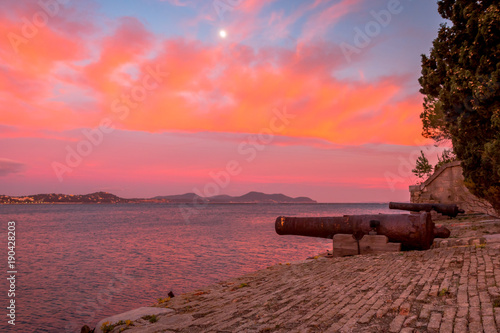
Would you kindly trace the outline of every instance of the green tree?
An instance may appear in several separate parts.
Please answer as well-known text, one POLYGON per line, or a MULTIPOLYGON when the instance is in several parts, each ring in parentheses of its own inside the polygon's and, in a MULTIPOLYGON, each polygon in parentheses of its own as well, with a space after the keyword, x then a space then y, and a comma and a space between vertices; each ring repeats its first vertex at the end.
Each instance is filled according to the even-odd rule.
POLYGON ((422 76, 419 80, 424 96, 424 110, 421 115, 423 126, 423 135, 438 141, 450 138, 457 157, 462 163, 465 184, 473 194, 490 202, 496 210, 500 212, 500 86, 498 80, 500 72, 500 14, 498 0, 438 0, 438 12, 448 22, 442 24, 428 56, 422 54, 422 76))
POLYGON ((425 176, 426 179, 427 178, 429 177, 433 170, 433 168, 429 163, 428 159, 427 159, 424 154, 422 150, 421 152, 421 156, 418 157, 416 161, 416 167, 412 171, 417 177, 423 181, 425 176))
POLYGON ((457 160, 456 156, 453 151, 452 149, 445 149, 442 153, 440 157, 438 154, 438 163, 435 165, 434 170, 436 170, 440 168, 443 165, 457 160))

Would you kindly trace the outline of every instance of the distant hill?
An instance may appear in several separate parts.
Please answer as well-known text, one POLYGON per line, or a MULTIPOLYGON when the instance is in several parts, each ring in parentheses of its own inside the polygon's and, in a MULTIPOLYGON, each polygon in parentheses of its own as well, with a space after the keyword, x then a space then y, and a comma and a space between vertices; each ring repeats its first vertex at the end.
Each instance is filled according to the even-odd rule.
POLYGON ((45 203, 124 203, 129 202, 132 200, 121 198, 111 193, 103 192, 96 192, 91 194, 81 195, 55 194, 54 193, 48 194, 39 194, 19 197, 15 197, 0 195, 0 203, 9 204, 7 203, 16 204, 45 203))
POLYGON ((204 198, 203 198, 199 196, 194 193, 187 193, 185 194, 179 195, 159 196, 152 198, 154 200, 160 200, 173 203, 186 203, 190 202, 191 203, 204 201, 204 198))
POLYGON ((32 204, 55 203, 143 203, 147 202, 168 203, 199 203, 203 202, 214 203, 316 203, 316 201, 306 197, 293 198, 282 194, 267 194, 259 192, 250 192, 244 195, 235 197, 227 195, 221 195, 210 197, 201 197, 193 193, 188 193, 180 195, 158 196, 153 198, 145 199, 140 198, 134 199, 126 199, 107 192, 96 192, 91 194, 79 195, 57 194, 40 194, 16 197, 12 196, 0 195, 0 204, 32 204))
POLYGON ((167 200, 168 202, 185 203, 192 203, 205 201, 211 203, 316 203, 316 201, 306 197, 300 197, 294 198, 281 194, 267 194, 260 192, 250 192, 241 196, 220 195, 209 197, 201 197, 193 193, 187 193, 182 195, 160 196, 155 197, 152 199, 163 200, 167 200))

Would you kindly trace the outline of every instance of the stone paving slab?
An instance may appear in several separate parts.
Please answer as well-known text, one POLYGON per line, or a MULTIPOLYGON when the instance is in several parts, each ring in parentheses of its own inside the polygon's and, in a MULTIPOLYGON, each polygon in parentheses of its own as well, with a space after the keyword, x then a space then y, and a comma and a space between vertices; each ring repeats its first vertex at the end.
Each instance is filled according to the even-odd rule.
POLYGON ((142 307, 140 308, 134 309, 126 312, 103 319, 100 321, 98 323, 95 330, 95 333, 103 333, 102 327, 108 324, 113 324, 122 321, 124 322, 128 320, 132 321, 136 321, 146 316, 158 315, 168 313, 174 313, 175 311, 171 309, 166 308, 150 307, 142 307))
POLYGON ((320 258, 289 264, 281 264, 245 276, 181 295, 157 306, 173 309, 175 313, 158 315, 158 321, 154 323, 141 319, 128 326, 117 326, 112 332, 167 332, 403 332, 500 332, 500 249, 492 243, 466 241, 464 245, 440 247, 426 251, 417 251, 335 258, 320 258))

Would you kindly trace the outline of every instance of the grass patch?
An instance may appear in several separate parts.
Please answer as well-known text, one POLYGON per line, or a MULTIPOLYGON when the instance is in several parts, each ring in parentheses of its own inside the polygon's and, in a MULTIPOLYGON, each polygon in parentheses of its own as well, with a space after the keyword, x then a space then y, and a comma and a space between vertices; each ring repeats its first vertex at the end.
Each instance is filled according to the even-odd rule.
POLYGON ((166 298, 159 298, 158 300, 158 304, 162 304, 167 302, 172 298, 168 297, 166 298))
POLYGON ((114 329, 115 325, 111 324, 108 322, 104 322, 101 326, 101 330, 105 333, 107 333, 114 329))
MULTIPOLYGON (((123 325, 127 324, 126 325, 128 326, 132 324, 133 323, 129 320, 128 319, 125 323, 123 320, 119 321, 119 322, 112 324, 108 322, 104 322, 101 327, 101 329, 104 333, 108 333, 112 331, 115 327, 123 325)), ((122 329, 121 331, 123 331, 122 329)))
POLYGON ((450 294, 449 290, 447 289, 449 288, 444 288, 440 290, 438 294, 439 297, 442 297, 450 294))
POLYGON ((241 283, 241 284, 236 286, 229 290, 234 291, 235 291, 242 288, 247 287, 248 287, 250 286, 246 283, 241 283))
POLYGON ((140 318, 143 318, 141 319, 147 320, 151 323, 154 323, 158 321, 158 319, 156 315, 146 315, 140 318))

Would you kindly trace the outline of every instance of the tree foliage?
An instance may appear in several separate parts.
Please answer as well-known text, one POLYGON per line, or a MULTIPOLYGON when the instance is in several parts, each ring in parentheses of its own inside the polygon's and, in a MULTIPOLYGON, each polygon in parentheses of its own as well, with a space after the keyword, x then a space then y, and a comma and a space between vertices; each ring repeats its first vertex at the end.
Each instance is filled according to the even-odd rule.
POLYGON ((421 116, 423 124, 423 135, 437 140, 451 139, 457 158, 461 160, 466 186, 476 195, 489 201, 496 210, 500 211, 500 85, 498 81, 500 73, 500 16, 498 0, 438 0, 438 11, 448 23, 442 24, 428 56, 422 54, 422 76, 419 80, 424 96, 424 110, 421 116))
POLYGON ((412 171, 419 179, 424 180, 424 178, 428 178, 432 172, 433 168, 430 164, 428 160, 425 156, 422 150, 421 152, 421 156, 418 157, 416 161, 416 167, 412 171))
POLYGON ((445 164, 452 162, 457 160, 456 156, 453 151, 452 149, 445 149, 442 153, 440 157, 438 154, 438 163, 435 165, 434 170, 436 170, 438 169, 445 164))

